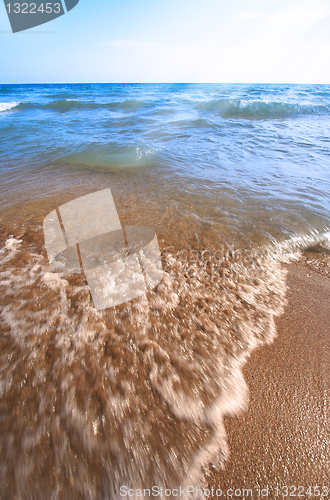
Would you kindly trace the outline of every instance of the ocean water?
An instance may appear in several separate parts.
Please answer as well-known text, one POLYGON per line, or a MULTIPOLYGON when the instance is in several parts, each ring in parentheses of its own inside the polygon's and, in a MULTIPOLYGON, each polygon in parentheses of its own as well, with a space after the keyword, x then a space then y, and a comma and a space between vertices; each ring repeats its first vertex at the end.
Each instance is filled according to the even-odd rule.
POLYGON ((241 413, 248 405, 248 390, 241 371, 252 350, 273 341, 276 335, 275 318, 284 311, 286 300, 286 262, 296 258, 329 277, 330 273, 330 86, 284 85, 171 85, 81 84, 77 85, 0 85, 0 413, 1 417, 0 478, 3 498, 96 499, 120 499, 120 487, 140 488, 188 486, 205 484, 209 469, 223 467, 229 451, 222 417, 241 413), (52 273, 47 259, 42 228, 43 218, 58 206, 77 197, 110 187, 122 224, 148 226, 157 232, 165 275, 161 283, 143 297, 103 311, 95 311, 84 275, 52 273))

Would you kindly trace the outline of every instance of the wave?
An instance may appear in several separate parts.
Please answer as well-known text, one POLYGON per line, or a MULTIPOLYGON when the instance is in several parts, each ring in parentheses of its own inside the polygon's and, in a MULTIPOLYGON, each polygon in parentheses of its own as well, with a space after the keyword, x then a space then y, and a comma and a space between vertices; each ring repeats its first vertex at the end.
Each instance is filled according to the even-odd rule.
POLYGON ((173 248, 164 248, 162 254, 164 278, 155 290, 129 303, 99 312, 92 305, 88 286, 81 275, 51 273, 43 251, 43 239, 38 228, 25 233, 11 227, 2 229, 8 236, 0 250, 0 328, 4 333, 0 338, 0 391, 3 420, 9 424, 4 427, 0 444, 0 477, 4 497, 63 498, 120 499, 120 487, 124 485, 135 491, 156 486, 170 489, 202 486, 210 465, 222 468, 229 452, 224 422, 225 415, 237 415, 247 408, 248 390, 241 370, 254 349, 272 342, 276 335, 274 318, 283 312, 286 301, 286 272, 282 263, 297 259, 300 251, 321 244, 330 249, 330 232, 297 237, 248 254, 247 259, 227 247, 211 255, 193 250, 193 255, 173 248), (19 401, 24 410, 13 412, 12 407, 19 401))
POLYGON ((226 118, 264 119, 285 118, 293 117, 303 115, 321 115, 330 113, 330 106, 324 105, 290 103, 274 102, 263 100, 229 99, 217 99, 197 104, 196 108, 204 111, 215 112, 226 118))
POLYGON ((217 254, 215 261, 186 258, 172 248, 163 250, 164 278, 157 288, 146 296, 114 308, 98 312, 93 308, 83 276, 52 273, 42 252, 42 238, 37 230, 27 238, 20 234, 8 238, 0 251, 1 326, 6 333, 2 338, 3 348, 0 352, 1 397, 11 422, 4 430, 0 450, 5 466, 0 472, 2 484, 15 490, 17 497, 25 496, 27 487, 32 497, 47 496, 57 498, 76 496, 92 499, 119 498, 120 487, 124 485, 135 490, 156 486, 170 489, 203 484, 203 474, 212 463, 216 468, 222 467, 229 453, 223 416, 238 414, 247 407, 248 391, 242 372, 244 363, 255 348, 272 342, 276 334, 274 318, 282 312, 286 301, 286 273, 280 262, 294 258, 292 251, 310 243, 314 238, 303 238, 255 254, 243 263, 231 250, 217 254), (25 412, 11 412, 13 401, 20 401, 25 412), (18 478, 16 484, 5 482, 6 477, 18 478), (44 481, 32 481, 40 475, 44 481), (21 445, 11 446, 14 439, 21 445))
MULTIPOLYGON (((306 115, 321 115, 330 114, 330 106, 318 104, 303 104, 262 100, 232 99, 225 98, 221 99, 216 99, 206 102, 189 102, 190 106, 199 111, 204 111, 217 114, 225 118, 264 119, 271 119, 296 117, 306 115)), ((101 102, 89 101, 84 101, 77 98, 67 98, 54 100, 48 103, 39 103, 27 102, 15 103, 13 104, 23 110, 38 109, 51 110, 61 112, 71 112, 69 111, 108 109, 114 111, 121 111, 130 113, 139 112, 143 110, 153 109, 153 113, 157 113, 157 104, 147 101, 130 99, 122 101, 101 102)), ((166 110, 167 115, 171 110, 175 113, 175 107, 169 107, 166 110)), ((4 103, 9 105, 14 103, 4 103)))
POLYGON ((84 101, 74 98, 66 98, 64 99, 57 99, 45 104, 40 103, 26 102, 19 105, 20 109, 39 109, 52 110, 62 112, 66 112, 74 110, 95 110, 100 109, 123 110, 133 112, 152 105, 152 104, 144 101, 134 100, 104 102, 84 101))
POLYGON ((139 146, 119 146, 115 143, 105 144, 91 143, 80 152, 67 155, 59 158, 55 163, 59 163, 64 164, 69 167, 80 168, 104 169, 135 166, 149 166, 161 163, 163 158, 157 149, 141 145, 139 146))
POLYGON ((8 111, 18 106, 19 106, 20 103, 16 102, 0 102, 0 112, 3 112, 8 111))

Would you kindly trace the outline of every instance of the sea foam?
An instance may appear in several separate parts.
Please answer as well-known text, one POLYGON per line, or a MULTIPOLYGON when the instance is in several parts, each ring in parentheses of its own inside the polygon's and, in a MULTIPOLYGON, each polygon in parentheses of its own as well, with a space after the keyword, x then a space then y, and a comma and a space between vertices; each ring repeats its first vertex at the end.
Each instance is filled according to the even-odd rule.
POLYGON ((8 111, 14 108, 20 104, 17 102, 1 102, 0 105, 0 112, 8 111))
POLYGON ((201 485, 210 464, 217 468, 222 467, 229 453, 223 419, 225 415, 235 415, 247 408, 248 391, 241 369, 252 350, 273 340, 276 333, 274 317, 282 312, 285 301, 285 268, 269 253, 256 255, 251 264, 245 265, 228 252, 216 270, 210 261, 196 262, 182 261, 176 253, 163 252, 164 278, 155 290, 137 300, 100 312, 94 309, 83 277, 51 273, 44 256, 26 241, 10 237, 1 251, 0 268, 2 348, 0 352, 1 403, 8 426, 0 443, 0 452, 6 466, 0 468, 0 478, 4 491, 9 491, 8 477, 19 477, 14 487, 18 498, 23 497, 27 487, 32 496, 49 494, 49 498, 68 498, 73 493, 91 499, 118 499, 120 486, 126 485, 135 490, 156 486, 171 488, 201 485), (9 401, 21 401, 22 411, 12 414, 9 401), (41 477, 49 479, 42 484, 41 477), (13 439, 19 444, 13 447, 13 439))

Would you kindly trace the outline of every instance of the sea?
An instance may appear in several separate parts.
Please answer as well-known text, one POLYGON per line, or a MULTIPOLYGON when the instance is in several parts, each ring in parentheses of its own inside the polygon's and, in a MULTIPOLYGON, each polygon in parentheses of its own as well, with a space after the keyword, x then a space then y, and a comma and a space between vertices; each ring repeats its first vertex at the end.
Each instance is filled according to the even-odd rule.
POLYGON ((286 309, 286 271, 293 260, 330 278, 330 85, 220 84, 33 84, 29 85, 0 85, 0 494, 5 499, 120 499, 129 489, 131 497, 152 496, 152 487, 167 489, 169 498, 176 488, 204 486, 211 471, 225 467, 229 451, 223 417, 240 414, 247 409, 249 397, 242 370, 252 351, 273 342, 276 337, 276 318, 286 309), (110 188, 122 226, 146 226, 156 231, 164 275, 159 285, 137 298, 103 310, 95 309, 85 275, 53 271, 48 260, 42 223, 47 215, 70 200, 110 188))

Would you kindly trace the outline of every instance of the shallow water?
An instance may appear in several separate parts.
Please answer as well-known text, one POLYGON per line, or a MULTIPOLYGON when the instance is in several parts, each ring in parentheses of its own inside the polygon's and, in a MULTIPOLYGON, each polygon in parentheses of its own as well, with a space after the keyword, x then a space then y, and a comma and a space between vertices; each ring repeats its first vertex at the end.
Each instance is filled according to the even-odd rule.
POLYGON ((223 416, 245 410, 249 394, 240 369, 253 349, 271 342, 276 335, 274 319, 285 307, 285 271, 281 262, 296 258, 302 248, 304 263, 326 275, 329 271, 329 239, 328 235, 330 206, 329 146, 330 86, 189 85, 43 85, 37 86, 0 86, 0 194, 1 198, 0 269, 1 309, 0 324, 0 416, 1 420, 0 475, 3 498, 120 498, 119 487, 143 488, 200 485, 209 467, 222 467, 228 452, 223 416), (43 218, 58 206, 77 197, 110 187, 122 225, 150 226, 157 232, 164 272, 163 281, 145 296, 101 312, 94 309, 85 276, 53 273, 47 259, 42 228, 43 218))
POLYGON ((1 200, 3 205, 11 204, 14 196, 38 200, 45 195, 85 185, 88 192, 91 181, 101 187, 106 183, 113 188, 117 185, 121 192, 126 185, 135 189, 134 199, 141 197, 153 204, 152 213, 159 207, 157 217, 167 206, 187 217, 216 225, 217 230, 230 226, 231 231, 254 240, 261 235, 277 238, 315 229, 323 232, 329 224, 330 195, 329 172, 330 86, 212 85, 25 85, 0 86, 0 150, 1 200))

